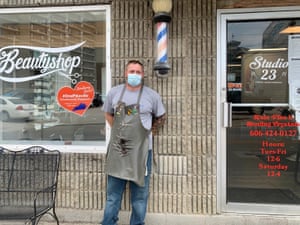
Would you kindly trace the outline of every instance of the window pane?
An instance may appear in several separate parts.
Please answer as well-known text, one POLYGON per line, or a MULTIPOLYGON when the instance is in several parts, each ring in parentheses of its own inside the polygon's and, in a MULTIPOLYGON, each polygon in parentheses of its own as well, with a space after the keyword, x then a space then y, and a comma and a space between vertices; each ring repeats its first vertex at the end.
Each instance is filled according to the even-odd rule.
POLYGON ((254 203, 298 204, 300 204, 299 179, 300 175, 299 160, 299 147, 298 132, 294 116, 286 107, 274 107, 264 111, 264 114, 243 113, 238 109, 233 108, 232 123, 232 127, 228 128, 227 143, 227 163, 228 167, 227 186, 227 202, 254 203))
POLYGON ((231 115, 232 121, 232 126, 227 128, 227 202, 250 203, 293 204, 300 204, 299 179, 299 127, 295 119, 295 113, 287 107, 289 102, 288 69, 288 35, 279 33, 291 23, 298 23, 298 20, 260 20, 258 21, 232 21, 227 24, 227 101, 233 103, 231 115))
POLYGON ((279 33, 293 21, 289 20, 276 20, 274 21, 238 21, 228 23, 227 50, 227 86, 228 90, 227 98, 228 102, 239 103, 257 103, 261 102, 268 103, 287 103, 288 99, 288 84, 287 79, 288 61, 287 57, 288 35, 279 33), (277 92, 272 91, 277 89, 277 92))
POLYGON ((0 139, 2 143, 14 143, 17 139, 19 143, 73 145, 104 145, 105 137, 105 122, 101 107, 105 97, 106 72, 106 14, 104 10, 86 11, 78 11, 4 14, 0 14, 0 79, 1 101, 7 104, 1 104, 1 120, 0 139), (77 99, 80 91, 89 87, 89 92, 84 94, 77 99), (85 85, 76 86, 80 83, 85 85), (57 98, 58 93, 62 94, 57 98))

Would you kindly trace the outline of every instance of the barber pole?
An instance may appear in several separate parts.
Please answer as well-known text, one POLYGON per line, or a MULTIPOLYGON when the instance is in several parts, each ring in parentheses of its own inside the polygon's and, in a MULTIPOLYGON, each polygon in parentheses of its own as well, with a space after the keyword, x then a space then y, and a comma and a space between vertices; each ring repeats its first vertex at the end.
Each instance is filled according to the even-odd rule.
POLYGON ((171 16, 167 13, 163 12, 160 12, 155 14, 153 19, 156 26, 156 30, 157 50, 157 57, 156 62, 154 66, 154 70, 157 72, 157 76, 160 77, 167 77, 167 74, 170 69, 170 67, 168 64, 168 57, 167 40, 168 40, 167 36, 168 32, 167 28, 168 24, 171 20, 171 16))
POLYGON ((160 22, 156 24, 157 28, 157 53, 158 57, 157 58, 157 62, 162 64, 163 63, 167 63, 168 56, 167 53, 167 23, 165 22, 160 22))

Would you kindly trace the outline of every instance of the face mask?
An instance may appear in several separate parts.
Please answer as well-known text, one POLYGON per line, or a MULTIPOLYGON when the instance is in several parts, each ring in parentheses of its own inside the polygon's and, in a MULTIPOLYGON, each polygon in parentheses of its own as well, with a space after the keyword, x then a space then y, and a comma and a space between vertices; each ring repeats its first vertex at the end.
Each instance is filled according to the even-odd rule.
POLYGON ((128 84, 133 87, 135 87, 141 84, 142 78, 142 76, 138 74, 128 74, 127 79, 128 84))

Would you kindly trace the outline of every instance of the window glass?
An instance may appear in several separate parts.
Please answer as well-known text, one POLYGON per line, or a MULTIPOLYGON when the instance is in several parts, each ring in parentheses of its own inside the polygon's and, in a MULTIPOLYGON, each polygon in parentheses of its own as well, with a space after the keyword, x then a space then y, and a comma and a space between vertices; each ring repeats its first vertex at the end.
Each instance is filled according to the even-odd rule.
POLYGON ((228 88, 227 97, 228 102, 239 103, 256 103, 260 102, 267 103, 284 103, 288 102, 288 85, 287 80, 288 60, 287 56, 288 40, 288 35, 279 33, 290 24, 298 22, 298 20, 263 20, 261 21, 236 21, 228 23, 227 44, 227 90, 228 88), (278 92, 273 92, 274 88, 278 92))
POLYGON ((49 12, 45 10, 33 11, 17 11, 13 13, 0 13, 0 99, 1 103, 0 110, 0 143, 5 144, 33 144, 54 145, 64 146, 65 149, 83 146, 95 146, 89 149, 100 149, 105 147, 105 121, 101 108, 106 94, 107 48, 107 8, 73 7, 72 10, 65 8, 57 8, 49 12))
POLYGON ((227 22, 227 101, 233 103, 231 112, 232 124, 227 130, 227 202, 241 203, 284 204, 300 204, 299 179, 300 170, 299 165, 299 125, 295 119, 295 112, 288 107, 289 99, 288 64, 288 35, 280 32, 292 24, 298 24, 300 20, 278 20, 236 21, 227 22))

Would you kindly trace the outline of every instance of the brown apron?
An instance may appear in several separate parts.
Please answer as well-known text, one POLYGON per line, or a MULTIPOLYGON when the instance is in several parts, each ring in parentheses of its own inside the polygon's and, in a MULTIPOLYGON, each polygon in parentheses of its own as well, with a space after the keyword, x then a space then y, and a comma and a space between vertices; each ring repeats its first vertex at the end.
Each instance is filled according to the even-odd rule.
POLYGON ((106 168, 107 174, 116 177, 132 181, 140 186, 144 186, 144 181, 146 170, 146 164, 148 155, 149 145, 148 137, 150 130, 145 129, 141 121, 140 116, 139 105, 143 87, 140 90, 138 97, 137 104, 130 105, 126 106, 122 99, 127 86, 124 85, 114 116, 113 126, 112 127, 110 141, 108 148, 106 168))

